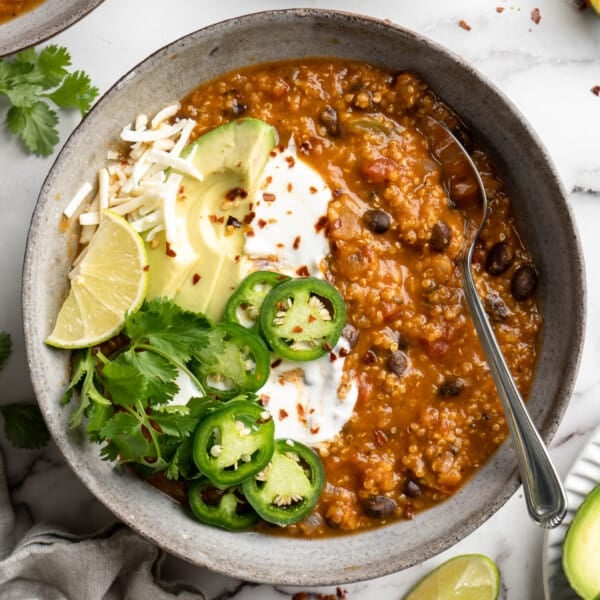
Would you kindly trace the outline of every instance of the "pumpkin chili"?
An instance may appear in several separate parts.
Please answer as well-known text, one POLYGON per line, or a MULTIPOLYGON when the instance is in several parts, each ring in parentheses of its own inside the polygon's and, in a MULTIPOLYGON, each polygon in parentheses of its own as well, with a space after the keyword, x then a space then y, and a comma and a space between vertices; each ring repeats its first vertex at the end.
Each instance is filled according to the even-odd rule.
POLYGON ((450 201, 443 169, 419 128, 418 120, 426 114, 442 122, 462 141, 480 171, 490 202, 490 216, 474 253, 474 274, 478 290, 520 392, 527 397, 534 375, 538 335, 542 324, 535 298, 537 275, 534 265, 517 232, 510 199, 490 157, 459 118, 414 72, 392 72, 362 62, 316 58, 257 65, 232 72, 201 85, 183 100, 179 116, 196 119, 196 137, 228 121, 244 117, 260 118, 276 127, 282 148, 293 137, 300 156, 319 172, 332 190, 325 226, 330 246, 325 275, 340 293, 346 305, 347 323, 343 333, 352 347, 345 360, 345 377, 359 382, 359 396, 351 418, 333 440, 315 446, 324 466, 326 484, 312 517, 284 528, 285 534, 311 537, 359 531, 400 519, 408 519, 450 497, 484 464, 507 436, 507 424, 463 297, 458 259, 464 240, 464 214, 450 201))

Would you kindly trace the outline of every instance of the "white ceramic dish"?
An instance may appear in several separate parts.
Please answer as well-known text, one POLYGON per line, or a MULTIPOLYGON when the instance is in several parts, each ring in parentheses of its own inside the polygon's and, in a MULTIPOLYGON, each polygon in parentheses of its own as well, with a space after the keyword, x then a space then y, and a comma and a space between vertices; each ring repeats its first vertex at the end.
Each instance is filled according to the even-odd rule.
POLYGON ((586 496, 600 481, 600 427, 598 427, 591 436, 588 442, 578 456, 568 473, 564 483, 568 499, 568 512, 561 525, 545 533, 543 549, 543 569, 544 591, 546 600, 578 600, 579 596, 570 587, 562 568, 562 547, 565 535, 576 511, 586 496))

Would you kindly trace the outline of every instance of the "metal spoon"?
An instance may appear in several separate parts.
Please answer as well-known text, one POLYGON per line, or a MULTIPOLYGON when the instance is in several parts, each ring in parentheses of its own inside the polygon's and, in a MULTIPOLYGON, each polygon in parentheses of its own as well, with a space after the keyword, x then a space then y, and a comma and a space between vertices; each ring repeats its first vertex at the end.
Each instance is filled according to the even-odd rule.
MULTIPOLYGON (((466 301, 499 395, 505 414, 516 452, 528 511, 533 521, 544 528, 553 528, 560 524, 568 510, 565 492, 543 442, 530 417, 501 351, 476 288, 472 270, 472 258, 476 242, 485 224, 488 214, 488 200, 480 174, 469 154, 458 140, 442 123, 431 117, 419 117, 417 125, 428 141, 433 154, 444 165, 441 155, 450 156, 453 163, 455 173, 459 171, 456 161, 463 161, 462 166, 467 166, 476 181, 478 195, 480 216, 478 226, 467 219, 466 236, 460 264, 466 301)), ((458 180, 457 185, 469 185, 458 180)))

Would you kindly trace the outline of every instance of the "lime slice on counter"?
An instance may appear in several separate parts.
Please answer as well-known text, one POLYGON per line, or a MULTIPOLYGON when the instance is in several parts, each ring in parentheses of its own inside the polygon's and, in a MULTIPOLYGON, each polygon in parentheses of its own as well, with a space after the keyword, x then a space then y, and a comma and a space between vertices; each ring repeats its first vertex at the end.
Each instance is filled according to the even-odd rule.
POLYGON ((450 559, 432 571, 419 581, 405 597, 404 600, 494 600, 498 598, 500 586, 500 578, 498 569, 495 563, 486 556, 478 554, 465 554, 450 559))
POLYGON ((70 291, 59 312, 54 329, 45 341, 49 345, 66 349, 89 347, 105 341, 114 335, 123 327, 126 314, 137 310, 144 300, 148 283, 148 260, 143 240, 127 221, 112 211, 106 210, 103 215, 102 221, 79 262, 69 274, 70 291))

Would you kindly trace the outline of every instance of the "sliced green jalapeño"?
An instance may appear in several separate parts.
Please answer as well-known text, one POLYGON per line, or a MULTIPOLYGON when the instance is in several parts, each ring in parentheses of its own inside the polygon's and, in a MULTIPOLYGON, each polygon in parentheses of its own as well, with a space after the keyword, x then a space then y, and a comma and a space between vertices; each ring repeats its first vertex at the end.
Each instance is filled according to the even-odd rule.
POLYGON ((324 470, 320 459, 314 450, 296 441, 277 439, 275 443, 275 449, 271 460, 266 468, 242 484, 242 490, 251 506, 265 521, 282 526, 293 524, 305 518, 315 509, 324 486, 325 479, 324 470))
POLYGON ((290 279, 288 276, 272 271, 256 271, 247 276, 241 283, 237 289, 231 296, 228 301, 225 308, 224 317, 226 321, 237 323, 249 329, 260 332, 260 324, 259 317, 261 308, 264 300, 268 293, 276 286, 290 279))
POLYGON ((225 404, 222 408, 207 415, 200 423, 194 435, 192 457, 198 469, 217 486, 234 486, 261 471, 270 462, 274 449, 274 422, 269 413, 259 404, 250 401, 233 399, 225 404))
POLYGON ((244 531, 256 525, 260 519, 259 517, 236 487, 221 489, 215 486, 210 480, 203 478, 192 483, 189 488, 188 495, 189 506, 197 519, 202 522, 231 531, 244 531))
POLYGON ((260 389, 266 382, 270 369, 270 360, 269 351, 265 343, 259 335, 236 323, 223 322, 215 326, 207 335, 207 346, 197 352, 198 360, 191 366, 192 370, 197 376, 208 394, 214 397, 225 399, 232 397, 244 392, 254 392, 260 389))
POLYGON ((283 358, 299 361, 307 361, 315 359, 329 352, 336 344, 346 321, 346 310, 344 300, 336 288, 324 280, 309 277, 288 280, 274 287, 265 297, 260 314, 260 320, 262 332, 271 348, 283 358))

